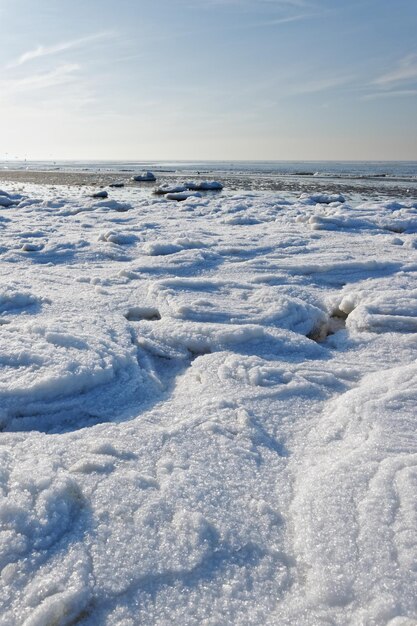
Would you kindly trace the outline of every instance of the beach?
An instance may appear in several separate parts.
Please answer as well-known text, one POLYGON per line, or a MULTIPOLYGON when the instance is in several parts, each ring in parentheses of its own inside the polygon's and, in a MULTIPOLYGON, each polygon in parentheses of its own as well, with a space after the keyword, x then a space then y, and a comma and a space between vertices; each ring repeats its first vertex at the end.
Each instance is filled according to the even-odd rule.
MULTIPOLYGON (((304 192, 313 193, 327 192, 336 193, 340 192, 349 193, 356 198, 404 197, 413 200, 417 200, 417 176, 400 178, 387 176, 383 178, 378 176, 362 177, 324 176, 320 177, 309 174, 260 173, 242 172, 221 172, 220 177, 229 191, 246 191, 250 190, 299 194, 304 192)), ((55 169, 42 170, 22 169, 14 169, 0 170, 0 182, 28 183, 52 186, 83 187, 97 188, 106 187, 115 182, 122 182, 125 187, 138 188, 138 183, 131 179, 136 170, 130 167, 130 171, 81 171, 77 169, 70 171, 55 169)), ((158 173, 158 183, 147 183, 145 188, 151 192, 160 184, 182 184, 188 180, 204 180, 207 176, 212 176, 218 173, 209 169, 204 173, 193 171, 189 173, 182 171, 174 171, 158 173)))
POLYGON ((417 397, 417 203, 415 188, 397 180, 329 180, 317 177, 234 172, 220 178, 222 191, 196 191, 180 202, 153 193, 156 185, 215 179, 213 175, 161 172, 156 183, 133 183, 131 172, 10 171, 0 173, 0 385, 1 459, 0 487, 1 625, 26 626, 66 625, 95 626, 257 624, 310 626, 328 624, 413 625, 416 617, 416 580, 415 488, 417 477, 416 405, 417 397), (127 183, 124 188, 109 188, 114 180, 127 183), (101 188, 109 197, 90 197, 101 188))

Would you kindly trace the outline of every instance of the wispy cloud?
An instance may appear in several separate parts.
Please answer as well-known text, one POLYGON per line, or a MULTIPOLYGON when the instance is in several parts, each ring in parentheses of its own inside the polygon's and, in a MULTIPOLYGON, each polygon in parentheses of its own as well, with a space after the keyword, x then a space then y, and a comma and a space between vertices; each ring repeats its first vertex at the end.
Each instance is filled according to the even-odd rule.
POLYGON ((354 80, 354 75, 346 75, 344 76, 339 76, 322 78, 318 78, 310 80, 301 81, 297 84, 293 85, 289 85, 284 94, 292 96, 297 95, 310 94, 328 91, 346 85, 354 80))
POLYGON ((254 13, 255 18, 249 23, 239 21, 232 27, 229 23, 228 30, 244 30, 254 28, 273 27, 298 22, 323 16, 325 10, 319 0, 204 0, 203 4, 200 0, 188 0, 189 6, 208 9, 232 9, 246 15, 254 13))
POLYGON ((268 20, 261 21, 252 23, 250 27, 256 27, 271 26, 280 25, 293 22, 297 22, 303 20, 313 17, 313 14, 300 14, 296 15, 278 18, 272 18, 268 20))
MULTIPOLYGON (((315 4, 310 0, 259 0, 262 2, 269 5, 274 6, 286 6, 296 8, 312 8, 315 4)), ((251 3, 258 4, 253 2, 251 3)))
POLYGON ((267 5, 271 7, 281 7, 304 8, 309 8, 313 5, 310 1, 306 0, 240 0, 205 0, 205 6, 233 5, 240 6, 244 5, 247 6, 254 6, 259 7, 260 4, 267 5))
POLYGON ((188 0, 187 4, 194 7, 210 9, 210 8, 229 7, 235 7, 239 9, 244 9, 248 10, 255 9, 259 11, 261 7, 265 10, 293 11, 298 10, 313 10, 317 9, 317 1, 307 0, 204 0, 203 4, 201 0, 188 0))
POLYGON ((85 37, 62 42, 49 46, 39 45, 35 48, 25 52, 9 65, 8 68, 20 66, 35 59, 43 57, 51 56, 70 50, 76 49, 97 41, 104 40, 115 37, 114 33, 105 31, 89 35, 85 37))
POLYGON ((398 83, 413 81, 417 78, 417 54, 412 54, 403 58, 394 69, 380 76, 373 81, 373 84, 385 87, 389 87, 398 83))
POLYGON ((8 79, 0 81, 0 88, 2 97, 9 97, 18 93, 36 91, 69 83, 75 80, 75 75, 80 69, 79 64, 64 64, 50 71, 36 74, 16 79, 8 79))
POLYGON ((400 90, 384 91, 380 91, 363 96, 361 99, 366 101, 384 98, 395 98, 408 97, 417 95, 417 89, 411 89, 407 90, 400 90))

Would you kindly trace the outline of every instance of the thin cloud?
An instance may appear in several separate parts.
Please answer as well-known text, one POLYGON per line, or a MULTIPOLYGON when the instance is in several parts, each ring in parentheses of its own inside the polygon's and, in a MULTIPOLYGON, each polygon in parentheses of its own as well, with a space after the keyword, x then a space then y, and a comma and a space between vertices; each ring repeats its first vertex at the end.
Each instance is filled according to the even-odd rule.
POLYGON ((352 74, 347 76, 341 76, 325 78, 318 78, 313 80, 300 82, 298 85, 289 86, 287 90, 284 90, 284 95, 298 95, 318 93, 326 91, 340 87, 352 82, 355 78, 352 74))
POLYGON ((76 49, 90 43, 111 38, 115 36, 114 33, 108 32, 100 32, 85 37, 63 42, 49 46, 39 45, 35 48, 26 52, 21 55, 7 67, 15 67, 20 66, 35 59, 48 56, 52 56, 68 50, 76 49))
POLYGON ((234 28, 230 27, 227 30, 244 30, 252 28, 258 28, 278 26, 298 22, 323 16, 324 9, 317 0, 211 0, 189 0, 188 4, 194 8, 201 7, 206 9, 221 8, 225 9, 244 10, 246 14, 250 12, 254 9, 258 9, 262 7, 261 15, 263 15, 263 19, 259 19, 249 24, 243 23, 236 24, 234 28))
POLYGON ((250 26, 254 27, 273 26, 285 24, 293 22, 296 22, 308 19, 315 16, 311 14, 301 14, 299 15, 291 16, 279 18, 271 18, 270 20, 266 20, 261 22, 255 22, 250 26))
POLYGON ((405 90, 383 91, 377 92, 363 96, 362 100, 368 101, 383 98, 393 98, 408 97, 417 95, 417 89, 408 89, 410 90, 405 90))
POLYGON ((288 6, 296 8, 311 8, 314 4, 310 1, 304 0, 260 0, 266 4, 280 6, 280 5, 284 6, 288 6))
POLYGON ((50 71, 31 75, 23 78, 4 80, 0 82, 0 88, 2 96, 10 96, 18 93, 36 91, 72 82, 75 78, 75 74, 80 70, 79 64, 64 64, 50 71))
POLYGON ((373 81, 373 84, 385 87, 401 82, 405 82, 412 81, 417 78, 417 54, 411 54, 401 60, 395 69, 382 75, 373 81))
POLYGON ((244 5, 248 6, 253 5, 259 6, 259 4, 269 5, 270 6, 300 8, 304 8, 311 7, 311 3, 306 0, 257 0, 255 3, 254 0, 205 0, 205 6, 233 5, 240 6, 244 5))
POLYGON ((186 3, 190 6, 209 9, 215 7, 235 7, 240 9, 244 8, 248 9, 257 8, 262 4, 264 8, 284 10, 312 10, 317 9, 317 3, 310 0, 228 0, 204 0, 203 2, 200 0, 190 0, 186 3))

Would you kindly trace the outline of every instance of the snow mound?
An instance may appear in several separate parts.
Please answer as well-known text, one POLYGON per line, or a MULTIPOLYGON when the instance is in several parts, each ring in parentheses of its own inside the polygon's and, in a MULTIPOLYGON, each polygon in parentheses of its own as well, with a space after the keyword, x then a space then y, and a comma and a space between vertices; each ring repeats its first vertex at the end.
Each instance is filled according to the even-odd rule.
POLYGON ((345 296, 338 307, 348 315, 347 326, 350 330, 358 332, 393 333, 417 333, 417 290, 410 290, 405 293, 401 290, 370 294, 364 290, 356 290, 345 296))
POLYGON ((187 186, 182 184, 174 185, 167 183, 164 184, 154 189, 154 194, 161 195, 162 195, 170 193, 181 193, 187 191, 187 186))
POLYGON ((148 242, 143 245, 143 252, 148 255, 153 256, 162 256, 169 255, 186 250, 190 250, 204 248, 205 244, 198 240, 194 240, 187 237, 181 237, 183 238, 178 238, 169 243, 164 241, 158 240, 148 242))
POLYGON ((26 242, 22 244, 21 249, 24 252, 36 252, 41 251, 44 247, 42 243, 41 243, 26 242))
POLYGON ((307 204, 320 204, 343 203, 346 201, 345 197, 341 194, 329 194, 321 193, 311 194, 305 193, 300 196, 301 201, 307 204))
POLYGON ((10 286, 4 288, 0 288, 0 314, 7 313, 19 312, 25 309, 31 308, 35 305, 42 303, 43 299, 34 295, 29 292, 21 291, 17 290, 10 286))
MULTIPOLYGON (((150 289, 150 294, 164 305, 174 318, 198 322, 220 323, 224 329, 224 324, 258 324, 285 329, 304 335, 316 334, 327 319, 326 311, 311 303, 305 302, 299 298, 281 295, 279 288, 267 287, 255 287, 249 284, 235 283, 223 283, 192 279, 170 279, 154 283, 150 289)), ((188 242, 189 247, 201 246, 201 242, 188 242)))
POLYGON ((165 197, 167 200, 184 201, 190 198, 200 198, 202 197, 200 193, 198 192, 174 192, 176 193, 168 192, 170 193, 166 193, 165 197))
POLYGON ((219 191, 223 189, 222 183, 215 181, 210 181, 207 180, 203 181, 190 181, 185 184, 187 188, 193 191, 202 191, 204 190, 219 191))
MULTIPOLYGON (((41 323, 36 321, 15 323, 10 323, 3 328, 0 340, 0 363, 3 375, 0 382, 1 420, 3 427, 24 428, 25 419, 36 428, 37 416, 45 412, 50 414, 52 422, 56 419, 58 427, 60 420, 76 419, 90 413, 98 419, 106 419, 110 407, 105 400, 109 395, 113 397, 112 406, 119 394, 119 402, 123 405, 122 395, 128 398, 129 393, 140 394, 144 397, 151 393, 152 382, 146 369, 139 365, 135 348, 132 344, 129 330, 122 325, 108 327, 104 321, 84 318, 82 331, 72 325, 71 320, 62 319, 41 323)), ((43 426, 39 416, 39 428, 43 426)))
POLYGON ((102 200, 104 201, 94 203, 92 206, 93 209, 98 208, 102 208, 110 210, 114 210, 118 212, 124 212, 128 211, 132 208, 131 204, 114 200, 102 200))
POLYGON ((98 237, 98 241, 107 242, 119 245, 127 245, 136 242, 139 238, 133 234, 125 233, 118 231, 105 231, 107 232, 100 233, 98 237))

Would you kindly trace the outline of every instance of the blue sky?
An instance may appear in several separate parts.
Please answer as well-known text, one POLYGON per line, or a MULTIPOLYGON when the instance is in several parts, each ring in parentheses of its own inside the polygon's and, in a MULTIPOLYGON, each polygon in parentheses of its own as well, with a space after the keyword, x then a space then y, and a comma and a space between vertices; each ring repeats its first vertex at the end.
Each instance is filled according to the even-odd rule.
POLYGON ((2 35, 0 39, 0 158, 60 159, 417 159, 417 0, 131 0, 36 0, 0 0, 2 35))

